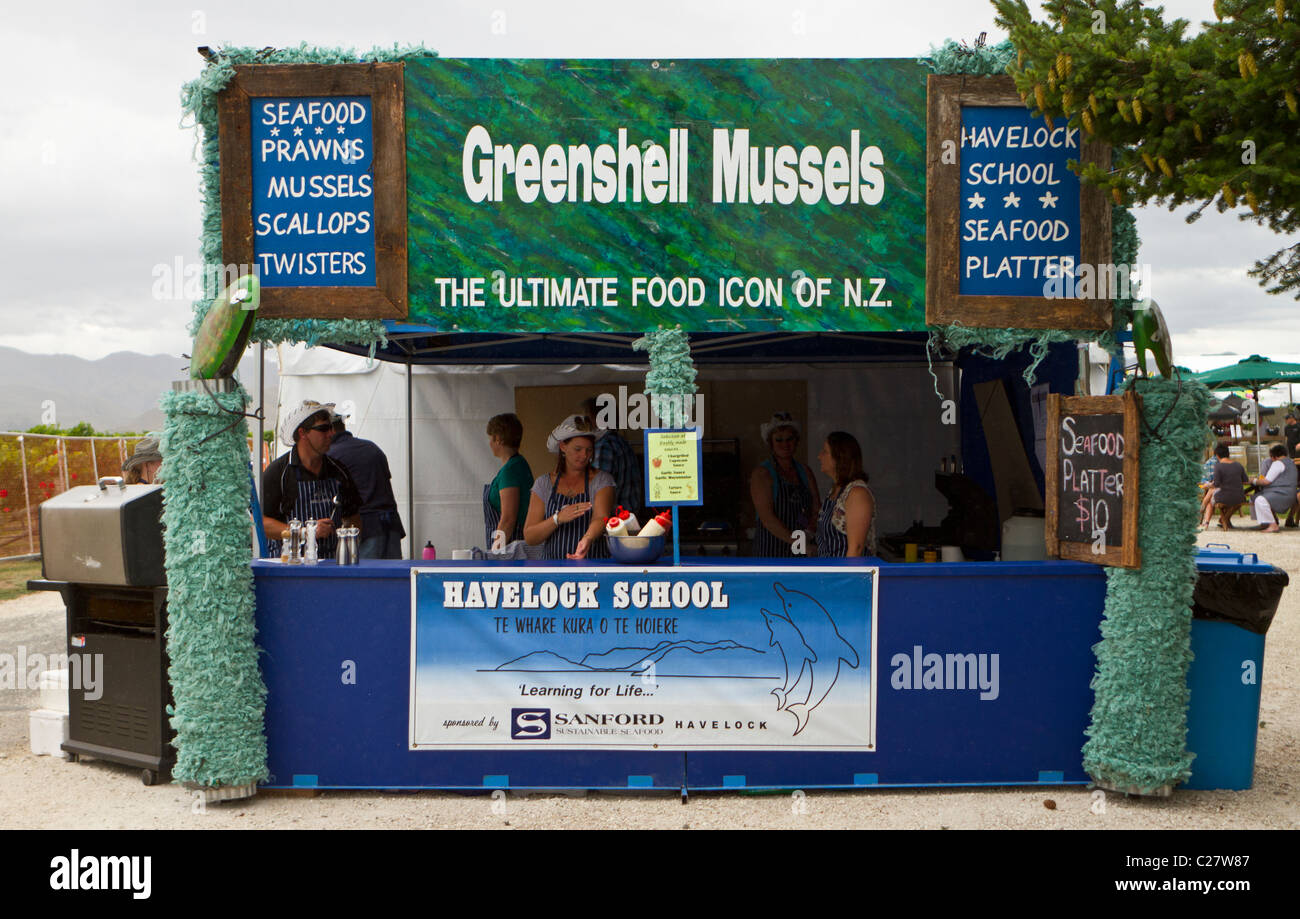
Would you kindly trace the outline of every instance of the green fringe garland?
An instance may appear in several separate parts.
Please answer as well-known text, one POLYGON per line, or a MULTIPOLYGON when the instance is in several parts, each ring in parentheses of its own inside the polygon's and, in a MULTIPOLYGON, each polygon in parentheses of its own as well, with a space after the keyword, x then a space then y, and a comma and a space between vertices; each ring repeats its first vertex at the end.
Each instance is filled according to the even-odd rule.
POLYGON ((1186 751, 1187 668, 1190 661, 1191 602, 1196 578, 1195 554, 1203 432, 1207 422, 1209 394, 1203 384, 1152 379, 1134 384, 1143 401, 1140 464, 1139 544, 1143 555, 1141 569, 1110 569, 1101 642, 1094 646, 1098 667, 1091 684, 1095 697, 1084 750, 1084 769, 1099 786, 1149 795, 1188 778, 1193 755, 1186 751))
POLYGON ((248 427, 241 417, 249 398, 241 387, 230 393, 168 392, 161 399, 166 421, 162 440, 166 569, 169 586, 167 644, 175 706, 169 710, 178 753, 174 779, 207 787, 251 785, 267 777, 267 749, 263 726, 266 692, 259 670, 255 636, 249 505, 248 427))
MULTIPOLYGON (((223 255, 221 220, 217 94, 233 79, 235 65, 303 63, 328 64, 402 60, 406 58, 436 56, 436 52, 419 45, 377 48, 360 55, 352 49, 315 47, 304 44, 284 49, 260 49, 223 46, 196 79, 184 85, 181 92, 182 110, 201 131, 202 157, 200 171, 203 205, 203 228, 199 252, 204 265, 204 298, 193 304, 195 316, 189 331, 194 335, 213 302, 221 293, 223 255)), ((374 348, 387 342, 384 326, 377 320, 258 319, 252 330, 249 341, 271 344, 282 342, 302 342, 309 346, 325 343, 349 343, 374 348)))
POLYGON ((647 333, 632 343, 633 350, 647 351, 650 366, 646 376, 646 392, 651 395, 652 402, 665 427, 677 428, 686 426, 688 398, 698 390, 695 381, 697 373, 691 355, 688 335, 679 326, 671 329, 661 328, 647 333))
MULTIPOLYGON (((1113 307, 1112 329, 1103 330, 1042 330, 975 328, 955 325, 931 329, 930 346, 935 350, 942 343, 953 349, 971 348, 983 356, 1000 361, 1023 347, 1028 347, 1032 359, 1022 375, 1031 386, 1037 380, 1036 372, 1051 343, 1070 341, 1095 341, 1112 355, 1122 353, 1115 331, 1127 328, 1132 318, 1132 298, 1116 298, 1113 307)), ((932 48, 929 56, 918 60, 939 75, 995 75, 1005 73, 1008 64, 1017 54, 1010 40, 993 46, 969 47, 948 39, 940 48, 932 48)), ((1133 264, 1137 256, 1139 243, 1134 219, 1127 208, 1112 206, 1112 259, 1115 264, 1133 264)))

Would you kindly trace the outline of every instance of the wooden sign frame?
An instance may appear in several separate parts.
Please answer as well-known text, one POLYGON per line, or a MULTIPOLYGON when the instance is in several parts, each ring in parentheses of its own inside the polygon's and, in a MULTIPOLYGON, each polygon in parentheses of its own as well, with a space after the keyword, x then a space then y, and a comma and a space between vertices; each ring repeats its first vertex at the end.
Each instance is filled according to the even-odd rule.
POLYGON ((407 317, 407 212, 403 65, 399 62, 382 63, 321 65, 252 65, 235 67, 235 79, 218 95, 218 104, 223 253, 225 264, 255 265, 252 195, 251 102, 258 97, 370 96, 373 138, 375 286, 262 287, 259 315, 270 318, 399 319, 407 317))
POLYGON ((1047 425, 1047 467, 1045 471, 1045 531, 1048 556, 1127 568, 1141 568, 1141 555, 1138 538, 1140 456, 1139 413, 1141 409, 1140 397, 1130 389, 1122 395, 1100 396, 1067 396, 1049 393, 1047 425), (1057 537, 1059 493, 1058 489, 1059 435, 1062 415, 1112 415, 1123 414, 1124 421, 1125 454, 1122 467, 1124 478, 1123 523, 1120 546, 1108 546, 1103 554, 1094 553, 1091 545, 1062 541, 1057 537))
MULTIPOLYGON (((1034 329, 1109 329, 1113 323, 1111 298, 1092 299, 970 295, 960 294, 961 114, 962 106, 986 106, 1025 107, 1010 76, 928 76, 927 97, 926 322, 931 325, 1034 329), (943 163, 947 141, 957 143, 958 163, 943 163)), ((1080 264, 1099 266, 1111 264, 1111 203, 1101 189, 1081 182, 1080 195, 1080 264)), ((1110 146, 1082 139, 1080 147, 1080 162, 1110 166, 1110 146)))

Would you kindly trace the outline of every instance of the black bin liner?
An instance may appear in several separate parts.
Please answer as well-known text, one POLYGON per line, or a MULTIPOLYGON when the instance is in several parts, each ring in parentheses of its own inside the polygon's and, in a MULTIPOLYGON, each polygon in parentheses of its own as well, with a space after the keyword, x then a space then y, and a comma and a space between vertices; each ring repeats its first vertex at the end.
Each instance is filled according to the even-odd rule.
POLYGON ((1248 572, 1199 572, 1195 588, 1192 608, 1193 618, 1230 623, 1258 634, 1266 634, 1278 607, 1283 590, 1290 583, 1287 573, 1275 567, 1268 571, 1248 572))

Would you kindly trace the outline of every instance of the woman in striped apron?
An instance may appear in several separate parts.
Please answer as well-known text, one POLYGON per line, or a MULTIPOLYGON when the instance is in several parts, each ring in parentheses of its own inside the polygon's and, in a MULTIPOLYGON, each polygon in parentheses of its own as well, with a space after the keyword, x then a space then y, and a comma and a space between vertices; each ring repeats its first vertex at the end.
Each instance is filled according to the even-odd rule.
POLYGON ((494 416, 488 421, 486 431, 489 437, 489 446, 494 456, 502 461, 502 467, 492 481, 485 485, 483 491, 483 509, 485 524, 485 547, 489 549, 501 549, 509 543, 523 539, 524 514, 522 510, 524 498, 535 481, 528 463, 518 452, 522 437, 522 425, 515 414, 507 413, 494 416), (502 543, 498 545, 498 530, 502 543))
POLYGON ((595 442, 603 433, 582 416, 575 415, 568 418, 553 430, 547 441, 548 451, 558 454, 556 470, 537 479, 532 489, 524 536, 529 545, 544 545, 545 559, 607 558, 609 554, 604 537, 605 522, 612 512, 615 484, 610 474, 591 468, 595 442))
POLYGON ((832 479, 833 488, 822 506, 817 529, 818 553, 820 557, 859 557, 876 555, 875 511, 875 498, 867 484, 868 478, 862 467, 861 447, 853 436, 845 432, 836 431, 830 434, 818 455, 821 471, 832 479))
POLYGON ((796 531, 804 531, 806 550, 800 555, 811 555, 813 515, 819 501, 817 486, 810 469, 795 458, 800 439, 800 428, 788 412, 779 412, 760 427, 760 434, 768 444, 772 456, 756 468, 751 477, 751 497, 758 517, 752 554, 759 557, 780 558, 796 557, 792 547, 796 531))

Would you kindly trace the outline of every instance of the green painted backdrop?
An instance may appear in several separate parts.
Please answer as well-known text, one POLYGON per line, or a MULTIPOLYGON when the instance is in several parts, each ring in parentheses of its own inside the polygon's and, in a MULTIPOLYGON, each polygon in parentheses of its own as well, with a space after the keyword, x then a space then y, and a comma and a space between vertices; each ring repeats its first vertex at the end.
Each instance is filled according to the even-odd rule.
POLYGON ((408 187, 410 320, 446 330, 525 331, 635 331, 678 322, 688 331, 783 330, 916 330, 924 327, 925 233, 925 68, 911 60, 793 60, 581 61, 412 59, 405 70, 408 187), (628 129, 628 145, 651 140, 667 148, 670 128, 689 129, 689 201, 685 204, 546 202, 521 203, 507 174, 502 202, 471 203, 463 182, 462 159, 466 135, 476 123, 486 126, 495 145, 614 144, 619 126, 628 129), (849 146, 850 130, 859 129, 863 148, 874 144, 883 151, 884 196, 879 204, 768 204, 712 203, 713 129, 749 128, 751 146, 849 146), (444 305, 435 279, 481 277, 490 285, 496 272, 523 277, 619 277, 619 306, 612 308, 502 308, 488 287, 483 307, 444 305), (678 308, 630 304, 633 276, 692 276, 704 279, 705 303, 678 308), (721 306, 718 277, 783 278, 782 307, 721 306), (833 279, 822 307, 797 306, 791 286, 800 274, 833 279), (893 303, 889 308, 844 307, 843 278, 861 278, 864 304, 876 289, 867 279, 884 277, 888 283, 877 299, 893 303))

